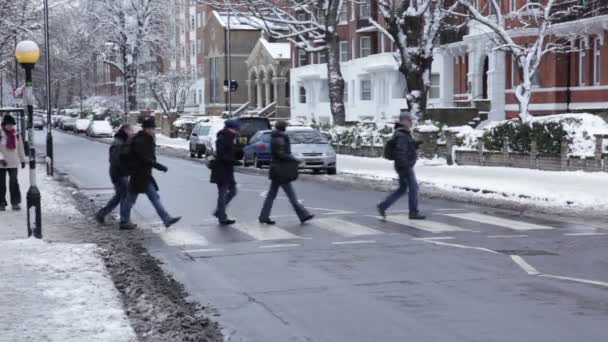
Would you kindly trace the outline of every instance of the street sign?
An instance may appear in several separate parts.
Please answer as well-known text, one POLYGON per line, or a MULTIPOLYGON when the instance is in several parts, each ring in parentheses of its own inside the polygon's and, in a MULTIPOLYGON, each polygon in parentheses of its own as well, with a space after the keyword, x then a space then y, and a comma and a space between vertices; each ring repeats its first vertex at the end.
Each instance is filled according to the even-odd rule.
POLYGON ((237 91, 238 87, 238 82, 235 80, 231 80, 230 83, 230 87, 228 80, 224 80, 224 91, 228 92, 228 87, 230 91, 233 92, 237 91))

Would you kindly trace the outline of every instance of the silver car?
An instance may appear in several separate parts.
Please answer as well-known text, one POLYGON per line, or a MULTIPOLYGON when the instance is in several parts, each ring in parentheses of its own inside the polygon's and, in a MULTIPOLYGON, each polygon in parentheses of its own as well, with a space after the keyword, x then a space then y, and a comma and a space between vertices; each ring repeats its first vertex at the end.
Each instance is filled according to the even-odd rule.
POLYGON ((309 169, 316 173, 324 169, 329 175, 335 175, 337 170, 336 159, 336 152, 325 137, 319 131, 309 127, 288 127, 287 134, 290 138, 292 154, 300 161, 299 169, 309 169))

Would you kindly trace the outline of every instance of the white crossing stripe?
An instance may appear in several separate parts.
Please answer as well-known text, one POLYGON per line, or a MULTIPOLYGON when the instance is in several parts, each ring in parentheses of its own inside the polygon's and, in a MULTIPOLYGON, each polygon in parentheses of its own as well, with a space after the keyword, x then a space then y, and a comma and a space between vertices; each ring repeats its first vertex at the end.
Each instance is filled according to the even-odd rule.
POLYGON ((237 223, 237 224, 230 226, 244 233, 257 240, 265 241, 268 240, 276 240, 297 239, 302 238, 278 227, 273 225, 264 225, 257 223, 245 224, 241 223, 237 223))
POLYGON ((162 232, 159 234, 162 240, 169 246, 196 245, 205 246, 209 244, 208 240, 204 236, 199 233, 188 228, 172 228, 162 232))
POLYGON ((459 231, 470 231, 470 230, 457 227, 453 226, 443 223, 430 220, 410 220, 408 215, 392 215, 387 217, 387 221, 402 225, 403 225, 430 232, 433 233, 439 233, 459 231))
POLYGON ((333 245, 343 245, 360 244, 365 244, 374 243, 377 241, 373 240, 353 240, 349 241, 342 241, 332 242, 333 245))
POLYGON ((383 232, 358 224, 354 223, 344 220, 336 218, 322 218, 314 221, 314 225, 323 229, 328 230, 339 235, 347 237, 353 237, 367 235, 371 235, 384 234, 383 232))
POLYGON ((452 214, 442 214, 447 216, 473 221, 491 225, 499 226, 511 229, 520 231, 535 230, 544 230, 555 229, 552 227, 519 221, 497 217, 494 216, 476 213, 456 213, 452 214))

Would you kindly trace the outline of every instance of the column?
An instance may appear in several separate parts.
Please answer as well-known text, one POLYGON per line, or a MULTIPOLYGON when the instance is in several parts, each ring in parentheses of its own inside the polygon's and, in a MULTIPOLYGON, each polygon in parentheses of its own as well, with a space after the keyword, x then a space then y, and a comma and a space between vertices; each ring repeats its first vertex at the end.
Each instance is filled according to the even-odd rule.
POLYGON ((505 96, 506 91, 505 87, 506 79, 506 59, 505 52, 501 51, 494 51, 489 55, 488 86, 488 97, 491 102, 491 109, 488 116, 489 120, 498 121, 506 119, 505 110, 505 96))
POLYGON ((263 107, 263 94, 262 79, 258 78, 257 81, 257 109, 262 109, 263 107))
POLYGON ((286 78, 282 77, 278 77, 273 79, 275 92, 275 101, 277 102, 277 106, 287 106, 285 87, 287 80, 286 78))
POLYGON ((472 99, 479 99, 483 94, 483 58, 480 52, 480 47, 475 45, 471 47, 468 60, 469 64, 468 80, 471 88, 470 91, 472 99))
POLYGON ((454 104, 454 59, 453 55, 446 50, 442 50, 442 63, 440 77, 440 98, 441 100, 440 105, 443 107, 452 107, 454 104))
POLYGON ((272 102, 271 95, 270 86, 271 88, 271 80, 268 76, 265 81, 265 96, 266 100, 264 108, 266 106, 267 106, 272 102))
POLYGON ((253 97, 252 80, 248 79, 246 82, 247 86, 248 96, 249 107, 250 106, 252 105, 253 97))

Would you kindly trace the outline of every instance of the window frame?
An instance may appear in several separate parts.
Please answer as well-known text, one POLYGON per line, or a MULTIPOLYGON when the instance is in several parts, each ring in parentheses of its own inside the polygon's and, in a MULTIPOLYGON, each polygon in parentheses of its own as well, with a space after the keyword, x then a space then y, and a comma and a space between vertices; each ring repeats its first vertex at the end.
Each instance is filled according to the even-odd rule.
POLYGON ((586 73, 587 69, 586 56, 587 56, 586 52, 586 48, 584 39, 581 39, 579 43, 579 86, 583 86, 586 85, 586 73))
POLYGON ((600 41, 601 43, 599 36, 594 39, 593 63, 593 84, 598 86, 601 82, 601 52, 600 41))
POLYGON ((359 57, 362 58, 368 57, 368 56, 372 55, 372 42, 371 37, 367 36, 360 36, 359 39, 359 57), (365 50, 369 50, 369 53, 366 55, 363 54, 364 49, 363 45, 364 46, 363 42, 364 40, 368 41, 369 45, 369 47, 367 48, 365 48, 365 50))
POLYGON ((345 62, 349 61, 349 41, 345 40, 341 40, 339 43, 340 62, 345 62), (343 47, 343 45, 346 45, 346 48, 343 47), (343 58, 344 56, 345 53, 346 58, 343 58))
POLYGON ((509 13, 513 13, 517 12, 518 8, 517 7, 517 0, 508 0, 510 1, 509 6, 509 13))
POLYGON ((429 88, 429 99, 440 99, 441 97, 441 74, 439 73, 431 73, 430 77, 431 83, 430 87, 429 88), (433 89, 435 89, 437 94, 436 98, 432 96, 433 92, 433 89), (437 77, 437 82, 436 84, 432 81, 434 77, 437 77))
POLYGON ((308 57, 307 52, 303 49, 298 49, 298 66, 300 67, 308 65, 308 57))
POLYGON ((373 93, 372 80, 367 78, 362 78, 359 83, 360 87, 359 96, 360 101, 373 101, 373 93), (368 84, 370 86, 364 86, 364 84, 368 84))
POLYGON ((367 19, 371 17, 371 4, 369 0, 364 0, 358 4, 358 19, 367 19))
POLYGON ((307 92, 305 87, 303 86, 299 86, 298 97, 298 102, 301 104, 306 104, 307 102, 307 92))

